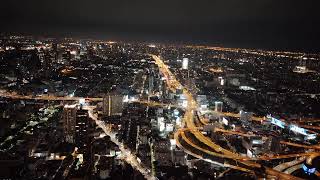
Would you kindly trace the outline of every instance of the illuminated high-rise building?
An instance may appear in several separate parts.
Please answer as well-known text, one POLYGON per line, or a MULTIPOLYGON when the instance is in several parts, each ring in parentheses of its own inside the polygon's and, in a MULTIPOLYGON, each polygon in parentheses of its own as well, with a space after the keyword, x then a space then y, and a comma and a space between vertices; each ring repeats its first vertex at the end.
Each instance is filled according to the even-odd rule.
POLYGON ((148 93, 151 94, 153 93, 154 89, 154 72, 152 69, 149 73, 148 82, 148 93))
POLYGON ((52 47, 51 52, 53 56, 53 62, 58 62, 58 58, 59 54, 58 49, 58 44, 56 43, 52 43, 52 47))
POLYGON ((63 125, 65 141, 70 143, 74 143, 75 141, 76 118, 77 110, 77 106, 75 105, 65 105, 63 111, 63 125))
POLYGON ((63 124, 65 141, 69 143, 75 143, 78 147, 82 147, 86 145, 87 143, 87 138, 89 123, 89 118, 88 111, 86 110, 80 109, 79 110, 77 105, 65 105, 63 111, 63 124))
POLYGON ((187 58, 183 58, 182 63, 182 69, 187 70, 188 69, 188 65, 189 61, 188 63, 189 59, 187 58))
POLYGON ((88 110, 79 109, 78 111, 77 109, 76 116, 75 133, 75 143, 77 146, 78 147, 84 147, 88 145, 89 123, 89 117, 88 110))
POLYGON ((45 53, 43 56, 43 60, 42 65, 44 67, 42 67, 44 71, 44 76, 48 78, 50 75, 52 63, 54 61, 54 57, 52 57, 49 53, 45 53))
POLYGON ((223 102, 219 101, 216 101, 215 104, 215 111, 220 112, 222 112, 223 108, 223 102))
POLYGON ((103 99, 103 114, 106 116, 116 115, 120 115, 122 114, 123 106, 123 100, 124 96, 120 95, 106 95, 103 99))
POLYGON ((62 56, 63 62, 69 64, 71 60, 71 55, 70 51, 66 51, 66 52, 62 54, 62 56))

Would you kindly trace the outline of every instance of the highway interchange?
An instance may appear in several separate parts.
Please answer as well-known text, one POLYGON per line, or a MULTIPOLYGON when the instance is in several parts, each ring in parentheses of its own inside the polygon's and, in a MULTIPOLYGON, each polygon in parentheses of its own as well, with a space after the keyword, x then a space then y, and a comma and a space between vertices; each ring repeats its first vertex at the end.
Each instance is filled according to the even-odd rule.
MULTIPOLYGON (((281 143, 286 145, 300 147, 314 150, 303 153, 296 153, 283 155, 267 156, 261 156, 253 158, 242 156, 230 150, 223 148, 202 133, 202 127, 208 122, 201 116, 196 116, 198 109, 198 105, 192 94, 185 88, 182 85, 171 72, 168 67, 159 56, 154 55, 150 55, 154 60, 166 82, 167 86, 171 91, 176 92, 179 88, 183 93, 189 105, 183 110, 185 111, 181 128, 175 132, 174 137, 178 147, 184 150, 188 154, 202 160, 218 165, 246 172, 255 174, 258 176, 265 175, 268 177, 283 179, 299 179, 286 173, 288 173, 301 166, 298 166, 303 160, 309 157, 315 157, 320 155, 319 152, 314 151, 320 149, 319 145, 310 146, 287 142, 282 141, 281 143), (281 164, 273 168, 266 167, 258 163, 257 161, 266 161, 276 159, 292 158, 295 157, 298 159, 285 163, 281 164), (284 172, 280 172, 286 169, 288 169, 284 172)), ((78 101, 84 97, 61 97, 49 95, 38 96, 20 95, 16 93, 0 90, 0 96, 13 99, 35 100, 56 101, 78 101)), ((149 172, 137 162, 135 157, 118 142, 114 139, 111 139, 119 145, 122 152, 125 156, 126 161, 133 165, 149 179, 153 179, 149 172)), ((89 112, 91 118, 95 120, 98 126, 102 128, 106 133, 108 135, 112 136, 104 124, 101 123, 93 113, 92 107, 89 112)), ((166 104, 141 100, 139 101, 135 101, 151 106, 165 106, 178 107, 176 104, 166 104)), ((236 134, 242 136, 250 136, 244 133, 226 130, 217 128, 213 131, 227 134, 236 134)), ((239 118, 239 114, 236 114, 227 112, 219 115, 239 118)), ((85 97, 86 101, 102 101, 104 98, 91 98, 85 97)), ((264 121, 265 117, 253 117, 252 120, 257 121, 264 121)), ((318 127, 311 126, 310 129, 317 129, 318 127)), ((318 120, 308 120, 313 122, 318 120)), ((305 124, 303 127, 308 128, 305 124)))
MULTIPOLYGON (((249 159, 241 156, 228 150, 223 148, 212 141, 201 133, 195 124, 194 120, 195 115, 194 114, 198 107, 196 102, 191 93, 179 83, 179 82, 172 74, 167 66, 163 62, 159 56, 153 55, 152 56, 159 68, 162 74, 165 78, 168 86, 171 90, 176 91, 178 88, 183 89, 183 94, 186 98, 188 102, 188 105, 185 111, 185 114, 183 119, 186 127, 200 142, 211 148, 216 152, 209 151, 202 148, 195 144, 189 139, 185 137, 184 130, 178 130, 175 135, 175 138, 179 147, 183 149, 188 149, 184 151, 186 152, 192 155, 195 153, 189 153, 193 151, 183 146, 181 142, 180 143, 181 138, 188 144, 193 148, 200 151, 204 154, 208 154, 214 156, 219 156, 223 158, 235 160, 246 167, 240 169, 239 166, 234 166, 238 168, 236 169, 242 170, 247 172, 252 171, 259 169, 263 169, 268 176, 275 177, 282 179, 299 179, 288 174, 283 173, 267 167, 263 167, 259 164, 255 162, 252 162, 250 158, 249 159)), ((276 158, 287 158, 288 154, 283 156, 279 155, 274 157, 264 157, 260 159, 264 160, 268 160, 276 158)), ((314 151, 310 154, 298 154, 288 155, 291 157, 307 156, 308 155, 314 154, 314 151)), ((206 159, 201 154, 200 155, 200 159, 206 159)), ((199 116, 200 119, 203 117, 199 116)), ((203 120, 199 121, 203 122, 203 120)))

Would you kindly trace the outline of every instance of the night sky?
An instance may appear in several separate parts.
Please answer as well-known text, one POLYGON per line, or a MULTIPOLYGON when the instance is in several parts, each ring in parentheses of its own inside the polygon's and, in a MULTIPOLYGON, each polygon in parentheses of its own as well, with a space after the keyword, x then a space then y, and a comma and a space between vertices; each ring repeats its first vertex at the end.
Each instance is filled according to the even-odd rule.
POLYGON ((207 44, 231 47, 241 47, 301 51, 320 52, 320 7, 317 0, 219 0, 120 0, 2 0, 0 7, 0 16, 1 20, 0 31, 8 33, 12 32, 36 35, 55 36, 66 36, 119 39, 148 41, 153 42, 174 42, 207 44))

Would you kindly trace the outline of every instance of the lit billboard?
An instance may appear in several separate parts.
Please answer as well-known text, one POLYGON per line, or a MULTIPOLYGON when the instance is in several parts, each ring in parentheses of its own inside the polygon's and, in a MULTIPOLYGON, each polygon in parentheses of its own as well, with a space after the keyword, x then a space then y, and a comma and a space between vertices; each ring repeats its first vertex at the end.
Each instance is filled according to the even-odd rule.
POLYGON ((308 135, 307 131, 306 130, 306 129, 299 127, 295 125, 290 125, 290 130, 297 133, 304 135, 308 135))
POLYGON ((309 168, 304 164, 303 163, 302 168, 306 174, 310 175, 311 174, 315 173, 316 172, 316 168, 309 168))
POLYGON ((309 140, 316 139, 317 135, 318 134, 307 134, 309 135, 305 136, 305 140, 309 140))
POLYGON ((270 117, 271 119, 271 123, 281 128, 285 128, 285 123, 284 122, 272 117, 270 117))

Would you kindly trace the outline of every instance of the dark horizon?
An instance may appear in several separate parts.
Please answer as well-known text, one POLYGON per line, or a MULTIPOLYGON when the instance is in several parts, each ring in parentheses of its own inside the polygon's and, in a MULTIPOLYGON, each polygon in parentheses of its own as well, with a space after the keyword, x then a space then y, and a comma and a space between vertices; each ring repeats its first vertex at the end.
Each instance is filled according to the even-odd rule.
POLYGON ((20 33, 30 35, 56 37, 66 36, 75 37, 83 37, 97 39, 104 39, 169 43, 196 44, 229 47, 272 50, 319 53, 320 27, 320 17, 317 11, 316 1, 296 1, 284 0, 280 2, 273 0, 263 0, 258 2, 250 0, 240 1, 231 0, 225 1, 160 1, 141 1, 137 2, 131 1, 67 1, 44 2, 37 0, 23 2, 15 1, 5 2, 1 9, 0 14, 2 20, 1 33, 20 33))

